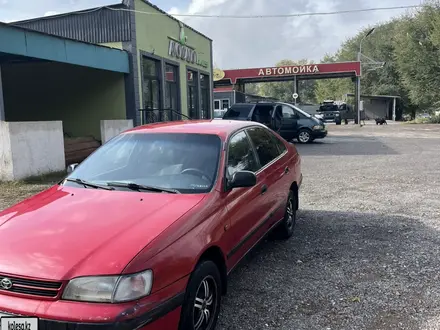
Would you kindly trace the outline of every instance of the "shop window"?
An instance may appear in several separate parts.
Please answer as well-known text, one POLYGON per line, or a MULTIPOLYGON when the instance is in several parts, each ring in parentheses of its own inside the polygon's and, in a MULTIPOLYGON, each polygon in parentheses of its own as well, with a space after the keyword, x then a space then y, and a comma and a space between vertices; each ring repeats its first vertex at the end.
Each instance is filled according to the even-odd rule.
POLYGON ((171 113, 172 117, 175 118, 178 111, 179 111, 178 104, 178 67, 170 64, 166 64, 165 67, 165 103, 164 108, 168 110, 172 110, 171 113))
POLYGON ((200 75, 200 87, 201 101, 201 105, 200 118, 202 119, 206 119, 210 118, 210 88, 209 75, 201 74, 200 75))
POLYGON ((230 100, 228 99, 223 99, 222 102, 222 110, 227 109, 229 109, 230 105, 230 100))
POLYGON ((187 72, 187 78, 188 98, 187 96, 188 104, 188 113, 190 118, 194 119, 198 119, 199 117, 198 96, 198 76, 196 72, 189 70, 187 72))
POLYGON ((161 108, 160 99, 160 84, 161 80, 160 69, 160 61, 155 60, 145 57, 144 57, 142 61, 143 77, 143 97, 144 109, 157 110, 161 108))

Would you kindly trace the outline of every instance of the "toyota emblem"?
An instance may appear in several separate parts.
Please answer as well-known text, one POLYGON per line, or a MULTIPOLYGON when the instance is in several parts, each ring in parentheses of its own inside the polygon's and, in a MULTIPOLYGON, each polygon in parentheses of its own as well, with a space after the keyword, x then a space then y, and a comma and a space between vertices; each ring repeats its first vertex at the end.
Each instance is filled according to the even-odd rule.
POLYGON ((8 278, 4 278, 0 280, 0 289, 8 290, 12 288, 13 284, 11 280, 8 278))

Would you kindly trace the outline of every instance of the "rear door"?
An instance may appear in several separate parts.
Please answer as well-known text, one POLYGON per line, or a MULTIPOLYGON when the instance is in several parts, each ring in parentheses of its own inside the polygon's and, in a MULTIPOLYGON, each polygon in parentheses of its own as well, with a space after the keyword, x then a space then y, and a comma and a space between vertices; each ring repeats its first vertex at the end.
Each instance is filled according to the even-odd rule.
POLYGON ((235 104, 230 107, 226 112, 223 117, 223 119, 230 120, 240 120, 244 121, 247 120, 251 120, 252 112, 252 111, 255 106, 254 104, 248 104, 243 103, 239 104, 235 104))
POLYGON ((298 133, 298 117, 295 111, 292 107, 282 104, 278 104, 275 111, 282 115, 281 126, 277 132, 285 139, 289 141, 296 137, 298 133))

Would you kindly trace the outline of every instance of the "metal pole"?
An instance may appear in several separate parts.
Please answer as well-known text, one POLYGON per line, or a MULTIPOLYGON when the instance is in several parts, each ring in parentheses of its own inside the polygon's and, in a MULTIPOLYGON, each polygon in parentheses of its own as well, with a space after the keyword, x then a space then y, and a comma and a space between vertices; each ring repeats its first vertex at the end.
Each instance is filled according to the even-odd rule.
MULTIPOLYGON (((297 88, 298 87, 297 82, 297 77, 295 74, 294 79, 294 92, 295 94, 298 93, 297 88)), ((294 104, 297 105, 297 100, 295 97, 294 102, 294 104)))
POLYGON ((393 116, 393 121, 397 120, 396 119, 396 99, 394 96, 393 101, 393 114, 392 118, 393 116))
POLYGON ((0 121, 6 121, 5 112, 4 104, 3 91, 2 82, 1 65, 0 67, 0 121))
MULTIPOLYGON (((361 86, 360 81, 361 79, 362 65, 360 65, 361 67, 360 74, 358 78, 357 76, 356 83, 356 95, 357 101, 356 99, 358 114, 358 121, 359 127, 362 127, 361 122, 361 111, 360 107, 361 95, 361 86)), ((362 41, 361 41, 358 54, 357 57, 357 61, 360 62, 361 62, 361 53, 362 41)))

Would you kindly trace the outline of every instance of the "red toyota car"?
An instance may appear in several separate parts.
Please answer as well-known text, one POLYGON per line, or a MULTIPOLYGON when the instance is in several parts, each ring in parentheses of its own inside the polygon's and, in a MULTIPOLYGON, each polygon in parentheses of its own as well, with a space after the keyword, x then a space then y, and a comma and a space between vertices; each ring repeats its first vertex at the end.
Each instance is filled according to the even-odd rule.
POLYGON ((0 311, 2 329, 57 330, 132 329, 165 330, 214 330, 218 318, 222 295, 226 293, 228 275, 241 259, 269 232, 285 240, 293 234, 298 206, 298 191, 302 182, 301 159, 294 146, 263 125, 254 122, 208 120, 164 123, 139 127, 122 133, 105 144, 78 166, 60 183, 0 213, 0 311))

